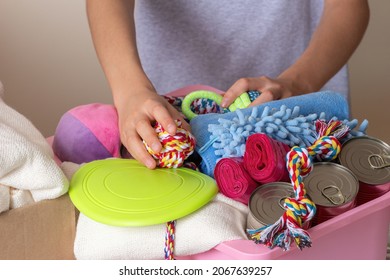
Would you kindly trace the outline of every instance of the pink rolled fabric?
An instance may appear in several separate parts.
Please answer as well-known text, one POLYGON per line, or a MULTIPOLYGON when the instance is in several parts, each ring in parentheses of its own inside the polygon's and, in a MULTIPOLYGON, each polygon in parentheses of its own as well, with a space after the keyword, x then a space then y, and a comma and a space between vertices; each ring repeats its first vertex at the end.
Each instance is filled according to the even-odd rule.
POLYGON ((243 155, 245 169, 254 180, 262 184, 281 181, 288 182, 289 178, 288 172, 286 166, 286 155, 290 148, 289 146, 279 141, 273 139, 266 134, 262 133, 251 134, 247 139, 244 156, 243 155))
POLYGON ((248 205, 249 199, 252 192, 257 188, 258 184, 251 178, 246 170, 245 170, 242 157, 237 157, 233 158, 224 158, 218 161, 214 170, 214 176, 218 186, 221 193, 228 197, 247 205, 248 205))

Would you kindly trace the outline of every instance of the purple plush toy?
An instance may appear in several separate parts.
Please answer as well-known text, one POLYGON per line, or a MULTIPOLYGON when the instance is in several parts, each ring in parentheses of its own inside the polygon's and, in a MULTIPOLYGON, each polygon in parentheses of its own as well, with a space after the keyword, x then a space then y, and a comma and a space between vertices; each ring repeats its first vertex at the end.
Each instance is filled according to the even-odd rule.
POLYGON ((121 144, 118 126, 118 118, 116 109, 112 105, 104 104, 94 103, 76 107, 65 113, 60 120, 55 132, 53 143, 53 150, 57 157, 62 161, 68 161, 80 164, 95 160, 113 157, 120 157, 120 152, 121 144))

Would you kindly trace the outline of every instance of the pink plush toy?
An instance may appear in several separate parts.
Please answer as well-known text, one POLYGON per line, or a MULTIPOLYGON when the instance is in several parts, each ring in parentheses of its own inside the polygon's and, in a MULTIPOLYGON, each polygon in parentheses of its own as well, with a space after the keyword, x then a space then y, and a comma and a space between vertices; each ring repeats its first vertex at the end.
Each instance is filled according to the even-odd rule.
POLYGON ((120 157, 121 144, 118 126, 118 118, 116 110, 114 106, 106 104, 92 103, 94 104, 82 105, 74 108, 65 113, 61 118, 56 129, 53 142, 53 150, 57 157, 62 161, 68 161, 80 164, 95 160, 113 157, 120 157))

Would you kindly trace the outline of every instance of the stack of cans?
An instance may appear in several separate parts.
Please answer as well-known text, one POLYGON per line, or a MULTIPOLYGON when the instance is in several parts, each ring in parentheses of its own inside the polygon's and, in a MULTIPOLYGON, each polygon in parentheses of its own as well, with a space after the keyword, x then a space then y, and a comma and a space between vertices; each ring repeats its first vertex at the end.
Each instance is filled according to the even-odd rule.
POLYGON ((340 164, 348 168, 355 174, 359 181, 360 188, 357 197, 357 205, 363 204, 381 196, 390 190, 390 146, 384 142, 378 139, 366 136, 352 138, 343 144, 339 158, 340 164))
MULTIPOLYGON (((352 138, 345 142, 338 157, 338 163, 332 162, 322 162, 314 163, 313 169, 303 180, 307 195, 316 204, 317 212, 310 226, 316 225, 326 221, 355 207, 370 201, 383 195, 390 190, 390 146, 381 140, 367 136, 361 136, 352 138)), ((283 206, 285 197, 294 197, 293 187, 290 183, 280 182, 275 182, 263 185, 257 188, 252 194, 249 201, 249 212, 247 220, 247 229, 257 229, 275 223, 283 214, 285 210, 283 206)), ((309 225, 304 225, 306 229, 309 225)))

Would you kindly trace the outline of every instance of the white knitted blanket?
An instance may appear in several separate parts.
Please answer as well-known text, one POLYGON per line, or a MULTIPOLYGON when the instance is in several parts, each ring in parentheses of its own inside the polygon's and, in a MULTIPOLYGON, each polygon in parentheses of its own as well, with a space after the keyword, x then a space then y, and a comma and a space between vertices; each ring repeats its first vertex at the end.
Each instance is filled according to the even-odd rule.
POLYGON ((4 88, 0 81, 0 212, 19 207, 46 199, 53 199, 62 195, 67 192, 69 184, 66 177, 58 165, 54 162, 54 153, 44 137, 28 119, 6 104, 1 98, 4 94, 4 88))
MULTIPOLYGON (((118 227, 106 225, 95 221, 80 213, 76 229, 76 235, 74 249, 76 259, 93 260, 126 260, 133 259, 138 260, 151 259, 155 260, 164 259, 164 241, 166 229, 166 225, 162 224, 144 227, 118 227)), ((230 240, 245 239, 247 238, 245 233, 248 210, 246 205, 228 198, 219 193, 210 203, 193 213, 176 221, 174 253, 175 257, 186 256, 208 251, 220 243, 230 240)), ((63 170, 70 180, 75 171, 80 167, 77 164, 66 162, 61 165, 63 170)))

